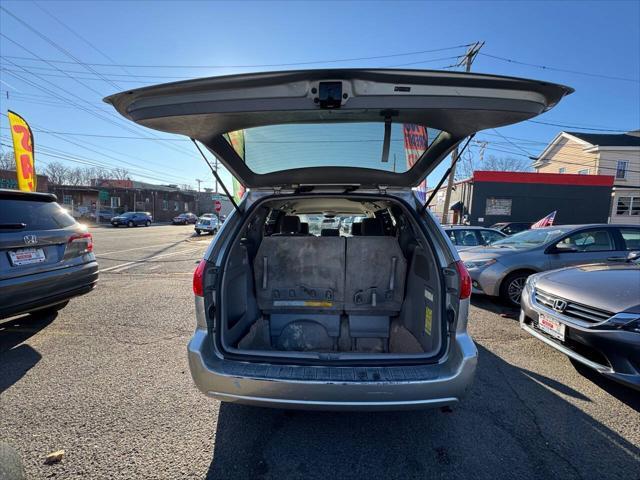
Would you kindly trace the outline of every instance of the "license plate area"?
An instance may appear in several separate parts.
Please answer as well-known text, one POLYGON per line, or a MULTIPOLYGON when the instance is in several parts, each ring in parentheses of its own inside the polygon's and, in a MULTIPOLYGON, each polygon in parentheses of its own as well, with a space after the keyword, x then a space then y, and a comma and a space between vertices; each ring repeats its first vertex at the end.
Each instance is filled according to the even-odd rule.
POLYGON ((558 340, 563 341, 565 340, 565 325, 562 323, 544 314, 539 314, 538 321, 538 327, 541 331, 558 340))
POLYGON ((42 248, 23 248, 25 249, 20 249, 9 251, 9 257, 13 266, 20 266, 33 264, 40 263, 44 262, 46 259, 44 251, 42 248))

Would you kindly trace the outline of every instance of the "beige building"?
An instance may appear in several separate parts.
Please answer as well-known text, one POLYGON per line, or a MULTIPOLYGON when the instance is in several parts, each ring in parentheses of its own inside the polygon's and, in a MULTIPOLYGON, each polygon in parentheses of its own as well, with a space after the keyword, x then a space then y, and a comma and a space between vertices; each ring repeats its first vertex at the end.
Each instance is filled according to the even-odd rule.
POLYGON ((538 173, 557 173, 595 175, 614 175, 614 184, 612 194, 612 208, 609 223, 625 223, 640 224, 640 129, 623 134, 596 134, 577 132, 560 132, 548 145, 533 165, 538 173))

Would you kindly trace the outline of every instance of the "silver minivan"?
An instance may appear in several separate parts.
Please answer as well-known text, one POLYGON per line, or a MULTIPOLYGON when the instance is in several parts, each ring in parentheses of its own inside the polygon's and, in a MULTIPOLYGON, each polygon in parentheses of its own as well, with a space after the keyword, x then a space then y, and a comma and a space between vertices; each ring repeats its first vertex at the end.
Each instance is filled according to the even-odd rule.
POLYGON ((357 409, 373 410, 436 407, 458 403, 473 381, 478 352, 466 329, 472 280, 440 225, 413 191, 463 139, 478 131, 519 122, 549 110, 573 90, 560 85, 515 78, 452 72, 370 69, 338 69, 246 74, 193 80, 123 92, 105 99, 122 115, 144 126, 171 133, 183 134, 205 146, 247 190, 217 234, 195 272, 193 282, 196 299, 196 329, 187 349, 191 372, 197 387, 208 395, 224 401, 271 407, 338 410, 357 409), (351 233, 335 228, 309 229, 308 218, 350 218, 351 233))

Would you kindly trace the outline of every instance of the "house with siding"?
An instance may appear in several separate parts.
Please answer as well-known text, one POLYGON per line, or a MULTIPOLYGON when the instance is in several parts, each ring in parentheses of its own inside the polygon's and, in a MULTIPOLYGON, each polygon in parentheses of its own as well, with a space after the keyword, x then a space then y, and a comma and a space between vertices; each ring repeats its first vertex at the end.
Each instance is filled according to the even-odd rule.
POLYGON ((614 175, 614 182, 612 193, 611 211, 609 218, 610 223, 625 223, 640 224, 640 129, 622 134, 602 134, 575 132, 561 132, 553 139, 532 165, 538 173, 574 174, 589 175, 614 175))

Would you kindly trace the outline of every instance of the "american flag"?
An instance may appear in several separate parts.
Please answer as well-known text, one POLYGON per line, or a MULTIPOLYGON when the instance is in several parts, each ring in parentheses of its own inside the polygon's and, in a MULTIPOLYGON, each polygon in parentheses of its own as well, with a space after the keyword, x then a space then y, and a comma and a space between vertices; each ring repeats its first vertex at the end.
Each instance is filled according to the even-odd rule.
POLYGON ((553 212, 544 217, 535 223, 531 226, 532 229, 541 228, 554 225, 553 224, 557 211, 553 211, 553 212))

